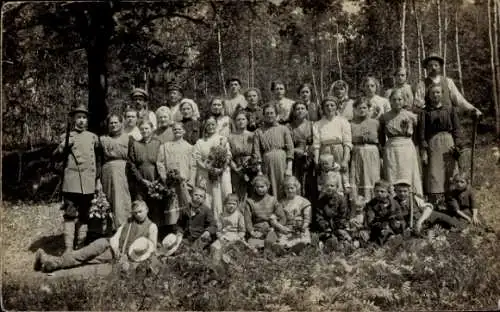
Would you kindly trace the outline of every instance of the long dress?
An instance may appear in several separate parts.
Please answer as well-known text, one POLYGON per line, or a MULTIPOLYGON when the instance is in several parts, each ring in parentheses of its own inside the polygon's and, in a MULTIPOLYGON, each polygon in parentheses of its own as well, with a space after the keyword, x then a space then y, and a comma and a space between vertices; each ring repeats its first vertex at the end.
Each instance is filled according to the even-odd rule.
POLYGON ((104 136, 100 138, 103 156, 103 164, 101 174, 101 180, 104 193, 112 209, 114 217, 114 225, 115 229, 125 223, 130 216, 131 210, 131 199, 126 172, 126 166, 128 150, 128 144, 130 139, 128 134, 124 133, 116 137, 104 136))
POLYGON ((313 122, 306 119, 299 124, 291 123, 289 126, 291 130, 294 147, 294 153, 293 174, 301 183, 302 188, 301 193, 303 196, 311 200, 314 193, 313 189, 315 184, 312 148, 313 134, 313 122))
POLYGON ((214 182, 209 176, 209 172, 202 164, 208 160, 211 152, 211 148, 220 145, 227 149, 227 157, 231 158, 231 152, 227 138, 218 134, 215 134, 210 137, 199 139, 195 145, 193 151, 194 160, 197 165, 195 182, 197 186, 200 186, 205 188, 207 192, 206 205, 212 209, 214 217, 220 229, 221 223, 221 217, 223 209, 223 200, 228 194, 232 193, 231 174, 229 166, 226 166, 221 175, 214 182))
POLYGON ((455 146, 460 132, 460 123, 456 108, 449 106, 443 106, 436 108, 427 106, 420 116, 421 121, 419 134, 420 144, 423 149, 427 150, 428 154, 428 164, 424 171, 424 189, 426 194, 435 196, 437 195, 444 196, 444 193, 450 189, 449 181, 458 170, 457 162, 453 156, 451 148, 455 146))
POLYGON ((371 118, 361 119, 355 118, 351 123, 352 139, 353 147, 351 157, 350 178, 350 182, 352 186, 354 198, 358 196, 363 196, 366 201, 372 200, 374 193, 374 185, 380 178, 380 169, 381 165, 378 145, 379 121, 371 118))
POLYGON ((299 243, 304 243, 308 244, 311 243, 311 237, 309 227, 311 223, 311 203, 302 196, 296 195, 292 200, 284 199, 280 203, 283 207, 285 218, 285 224, 283 224, 294 231, 288 234, 279 234, 278 239, 279 237, 278 243, 289 248, 299 243))
MULTIPOLYGON (((352 140, 351 127, 347 119, 341 116, 335 116, 330 120, 323 118, 313 124, 313 146, 314 150, 319 150, 320 156, 324 154, 331 154, 333 157, 335 162, 340 165, 344 159, 344 148, 352 148, 352 140)), ((343 187, 345 188, 349 187, 349 174, 347 169, 347 172, 343 172, 342 175, 343 187)))
POLYGON ((180 208, 186 207, 188 203, 188 199, 186 195, 187 188, 187 184, 193 185, 195 167, 192 155, 193 151, 193 146, 188 143, 183 139, 175 141, 170 141, 165 143, 160 146, 156 165, 158 170, 159 175, 164 181, 166 178, 167 170, 174 169, 178 170, 180 175, 183 179, 184 183, 176 189, 176 198, 164 203, 166 207, 166 224, 169 225, 176 224, 180 215, 180 208))
POLYGON ((258 129, 255 132, 254 138, 253 153, 256 160, 261 162, 263 173, 267 175, 271 183, 271 193, 280 200, 283 194, 281 187, 287 167, 287 160, 293 160, 294 155, 293 142, 290 130, 285 126, 276 124, 271 126, 265 126, 258 129))
POLYGON ((129 141, 129 147, 127 169, 132 198, 144 200, 149 208, 148 217, 159 226, 164 225, 165 221, 164 211, 162 208, 161 201, 151 197, 148 193, 148 189, 142 184, 141 180, 145 179, 151 182, 158 180, 159 177, 156 165, 158 153, 161 143, 157 138, 153 137, 147 143, 143 140, 139 141, 129 141))
MULTIPOLYGON (((233 161, 235 162, 238 167, 240 167, 247 161, 251 158, 252 152, 252 146, 254 138, 253 139, 253 133, 245 130, 242 134, 233 133, 229 136, 228 140, 230 147, 233 161)), ((232 170, 231 173, 231 181, 233 186, 233 190, 239 197, 240 201, 244 201, 245 198, 248 192, 249 183, 250 181, 245 180, 243 175, 232 170)))
POLYGON ((416 149, 412 139, 415 127, 417 126, 417 116, 413 113, 403 109, 398 113, 391 111, 384 114, 380 119, 380 130, 379 140, 384 149, 383 159, 384 169, 384 173, 386 180, 392 184, 399 180, 404 179, 411 182, 414 194, 423 195, 421 176, 416 149))

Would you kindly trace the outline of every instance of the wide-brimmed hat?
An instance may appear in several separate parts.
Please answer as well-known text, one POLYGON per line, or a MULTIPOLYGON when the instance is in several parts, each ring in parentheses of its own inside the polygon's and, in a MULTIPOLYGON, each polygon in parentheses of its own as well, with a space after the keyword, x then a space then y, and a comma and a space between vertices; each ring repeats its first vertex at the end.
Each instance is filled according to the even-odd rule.
POLYGON ((422 65, 423 67, 427 67, 427 65, 430 61, 434 60, 439 62, 442 67, 444 64, 444 59, 436 53, 432 53, 434 54, 431 54, 422 61, 422 65))
POLYGON ((165 256, 169 256, 173 254, 179 247, 182 241, 182 235, 180 234, 176 234, 170 233, 172 234, 169 234, 163 239, 162 244, 162 252, 163 252, 165 256))
POLYGON ((409 180, 405 179, 402 179, 395 181, 394 186, 402 186, 411 187, 411 184, 409 180))
POLYGON ((78 105, 70 111, 69 115, 72 116, 76 114, 77 113, 84 113, 88 115, 89 112, 88 112, 87 108, 83 105, 78 105))
POLYGON ((155 246, 154 246, 152 241, 144 237, 141 237, 137 239, 130 245, 128 253, 129 258, 134 262, 141 262, 149 258, 153 253, 155 249, 155 246))
POLYGON ((141 88, 134 88, 131 92, 130 96, 132 97, 137 96, 142 96, 146 98, 148 98, 149 95, 147 91, 141 88))

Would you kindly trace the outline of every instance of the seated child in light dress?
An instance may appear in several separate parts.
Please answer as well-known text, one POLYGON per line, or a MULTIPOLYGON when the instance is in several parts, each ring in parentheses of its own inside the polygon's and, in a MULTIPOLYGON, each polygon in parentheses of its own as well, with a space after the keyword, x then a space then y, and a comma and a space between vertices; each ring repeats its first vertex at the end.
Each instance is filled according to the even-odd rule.
POLYGON ((284 192, 286 196, 281 202, 285 216, 285 225, 278 224, 278 244, 286 248, 291 248, 293 252, 299 252, 308 244, 310 244, 311 240, 309 227, 311 222, 311 203, 306 199, 298 194, 301 188, 298 179, 292 176, 288 176, 283 183, 284 188, 284 192))
POLYGON ((391 185, 386 181, 380 180, 375 183, 374 188, 375 197, 366 205, 366 226, 370 231, 370 240, 376 242, 381 245, 385 244, 390 237, 397 234, 402 234, 404 227, 404 217, 399 204, 390 195, 391 185))
POLYGON ((259 175, 251 182, 254 190, 249 198, 247 198, 245 205, 244 217, 247 234, 249 236, 248 243, 255 247, 264 247, 264 240, 276 240, 277 238, 274 230, 280 225, 277 224, 283 224, 285 218, 283 210, 276 198, 268 193, 270 185, 269 179, 263 175, 259 175))
POLYGON ((319 198, 315 216, 320 240, 320 247, 327 246, 326 251, 336 250, 339 251, 346 247, 352 239, 346 229, 348 229, 350 213, 347 203, 344 197, 338 193, 339 181, 334 177, 330 177, 325 180, 323 187, 322 194, 319 198))
POLYGON ((340 165, 334 162, 333 155, 328 154, 324 154, 320 156, 319 163, 319 172, 317 180, 318 190, 320 197, 326 180, 332 178, 336 179, 339 186, 337 190, 342 196, 344 188, 342 177, 340 173, 340 165))

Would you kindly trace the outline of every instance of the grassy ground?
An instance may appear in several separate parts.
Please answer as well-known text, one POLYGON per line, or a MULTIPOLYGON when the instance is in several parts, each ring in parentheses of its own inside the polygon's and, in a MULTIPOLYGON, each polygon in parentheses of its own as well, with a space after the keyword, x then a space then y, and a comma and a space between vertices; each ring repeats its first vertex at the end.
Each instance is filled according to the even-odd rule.
MULTIPOLYGON (((194 252, 164 261, 157 276, 150 272, 144 264, 133 276, 114 275, 89 278, 93 273, 77 277, 71 276, 52 278, 32 270, 34 251, 41 246, 50 253, 58 254, 62 242, 61 216, 57 205, 28 205, 21 203, 4 203, 2 218, 2 293, 4 308, 11 310, 255 310, 371 311, 413 309, 494 309, 500 297, 500 238, 494 233, 484 233, 474 230, 464 234, 450 233, 437 229, 426 237, 407 241, 394 241, 383 248, 360 250, 348 256, 338 255, 323 255, 312 246, 297 256, 278 257, 267 253, 255 256, 242 252, 229 251, 230 261, 221 267, 211 267, 205 260, 204 255, 194 252)), ((476 194, 481 213, 495 231, 500 230, 500 214, 497 207, 500 200, 500 187, 496 180, 500 175, 500 167, 496 165, 489 148, 480 148, 477 155, 476 194)))

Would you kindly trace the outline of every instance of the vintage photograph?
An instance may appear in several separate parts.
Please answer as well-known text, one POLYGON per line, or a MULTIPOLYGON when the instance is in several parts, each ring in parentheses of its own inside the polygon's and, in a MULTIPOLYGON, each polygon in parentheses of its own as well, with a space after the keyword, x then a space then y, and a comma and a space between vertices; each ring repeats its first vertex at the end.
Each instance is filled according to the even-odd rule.
POLYGON ((10 1, 2 3, 1 107, 2 185, 1 233, 2 309, 12 311, 184 311, 500 311, 500 149, 500 0, 206 0, 110 1, 10 1))

